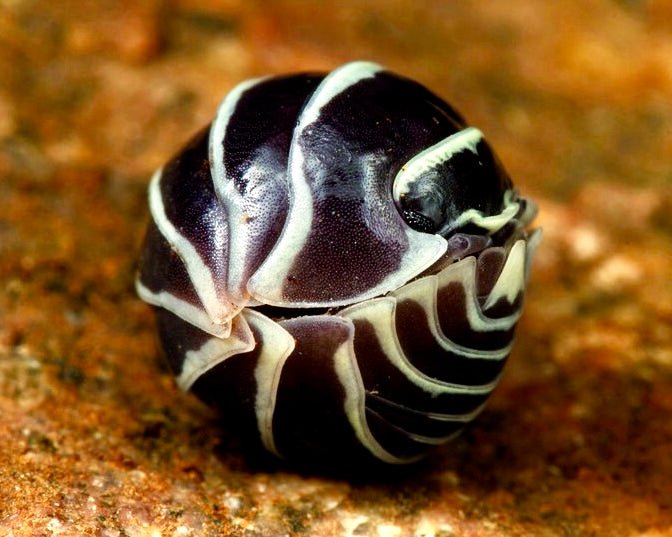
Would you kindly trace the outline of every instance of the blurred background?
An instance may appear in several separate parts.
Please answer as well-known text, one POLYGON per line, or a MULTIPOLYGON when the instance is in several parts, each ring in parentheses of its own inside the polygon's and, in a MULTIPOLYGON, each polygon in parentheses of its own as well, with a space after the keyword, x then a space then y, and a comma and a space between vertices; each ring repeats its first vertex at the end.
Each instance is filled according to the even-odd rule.
POLYGON ((0 535, 368 535, 383 536, 520 535, 669 535, 672 529, 672 4, 666 0, 569 0, 564 2, 407 0, 336 1, 146 0, 141 2, 0 0, 0 443, 0 535), (147 216, 145 192, 149 176, 195 132, 210 121, 222 96, 241 79, 267 74, 329 69, 354 59, 370 59, 421 82, 455 106, 486 134, 521 192, 537 201, 544 231, 515 348, 500 388, 479 420, 459 440, 435 453, 426 464, 390 482, 352 482, 251 465, 211 411, 178 390, 157 357, 151 312, 134 296, 133 279, 137 254, 147 216))

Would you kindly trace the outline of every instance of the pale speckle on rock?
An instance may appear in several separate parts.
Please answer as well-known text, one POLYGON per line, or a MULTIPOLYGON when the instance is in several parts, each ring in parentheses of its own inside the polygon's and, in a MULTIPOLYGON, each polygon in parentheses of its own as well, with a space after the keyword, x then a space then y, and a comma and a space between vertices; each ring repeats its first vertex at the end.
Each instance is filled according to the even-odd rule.
POLYGON ((402 529, 400 526, 391 524, 379 524, 376 528, 376 533, 377 537, 400 537, 402 534, 402 529))
POLYGON ((572 253, 577 260, 582 261, 588 261, 593 259, 601 254, 604 248, 603 239, 595 228, 589 225, 581 225, 571 230, 568 242, 572 253))
POLYGON ((453 526, 447 522, 443 522, 425 518, 419 521, 414 532, 413 537, 447 537, 454 534, 455 530, 453 526))
POLYGON ((641 280, 642 272, 638 263, 634 260, 624 255, 614 255, 603 262, 591 273, 591 282, 597 287, 605 291, 620 291, 625 286, 629 286, 637 283, 641 280))
POLYGON ((369 517, 365 515, 361 514, 346 514, 348 515, 341 514, 340 519, 340 523, 343 529, 342 537, 352 537, 358 535, 357 531, 363 526, 368 523, 369 517))

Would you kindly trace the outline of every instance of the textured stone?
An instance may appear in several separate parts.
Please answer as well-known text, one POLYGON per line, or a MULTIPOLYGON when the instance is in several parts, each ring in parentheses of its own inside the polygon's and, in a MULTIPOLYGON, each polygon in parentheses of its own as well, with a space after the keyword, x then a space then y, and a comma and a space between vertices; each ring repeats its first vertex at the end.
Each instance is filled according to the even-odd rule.
POLYGON ((237 1, 58 2, 14 0, 0 3, 0 444, 0 535, 201 536, 351 535, 355 536, 666 535, 672 533, 672 154, 672 40, 667 3, 587 1, 551 2, 341 1, 328 6, 305 0, 248 3, 237 1), (245 456, 235 438, 219 429, 216 415, 180 391, 157 357, 151 311, 133 295, 134 266, 146 214, 145 190, 150 173, 211 117, 221 96, 240 79, 268 72, 329 68, 355 58, 373 59, 423 82, 452 102, 487 133, 520 188, 539 202, 545 237, 537 258, 518 342, 502 383, 485 412, 463 436, 415 468, 357 480, 305 475, 245 456))

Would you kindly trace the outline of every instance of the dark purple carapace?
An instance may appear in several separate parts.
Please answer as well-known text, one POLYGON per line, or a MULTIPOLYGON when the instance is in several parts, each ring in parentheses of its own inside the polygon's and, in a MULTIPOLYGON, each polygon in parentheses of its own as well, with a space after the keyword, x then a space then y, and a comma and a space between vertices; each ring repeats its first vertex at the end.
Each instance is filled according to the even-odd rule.
POLYGON ((280 457, 297 461, 342 461, 371 458, 389 463, 413 462, 433 446, 446 442, 478 414, 497 382, 512 345, 533 250, 540 233, 525 231, 535 212, 534 204, 520 197, 478 128, 470 127, 451 107, 420 85, 367 62, 351 62, 326 75, 307 74, 257 79, 240 84, 224 99, 212 124, 155 174, 149 189, 151 217, 136 287, 141 297, 156 307, 161 343, 180 385, 235 417, 243 432, 280 457))

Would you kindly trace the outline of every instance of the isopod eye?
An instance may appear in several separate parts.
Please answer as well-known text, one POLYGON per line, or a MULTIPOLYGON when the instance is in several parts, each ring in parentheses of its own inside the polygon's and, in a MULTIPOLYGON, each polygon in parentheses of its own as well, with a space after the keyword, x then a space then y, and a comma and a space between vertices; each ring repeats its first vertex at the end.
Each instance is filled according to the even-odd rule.
POLYGON ((443 226, 449 210, 445 182, 436 169, 430 169, 423 173, 407 186, 408 190, 400 194, 398 204, 403 218, 412 228, 422 232, 436 234, 443 226))
POLYGON ((398 172, 393 184, 393 197, 400 213, 410 227, 422 232, 442 235, 446 237, 461 227, 473 222, 473 214, 485 217, 499 213, 502 209, 503 195, 511 186, 511 182, 477 128, 469 127, 454 134, 414 156, 398 172))

